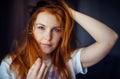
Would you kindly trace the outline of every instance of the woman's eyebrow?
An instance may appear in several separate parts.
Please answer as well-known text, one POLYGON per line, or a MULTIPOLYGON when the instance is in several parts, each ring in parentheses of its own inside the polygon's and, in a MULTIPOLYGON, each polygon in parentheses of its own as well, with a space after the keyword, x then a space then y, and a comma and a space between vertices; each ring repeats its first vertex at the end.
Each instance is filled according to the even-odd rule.
MULTIPOLYGON (((47 26, 45 24, 39 23, 35 23, 35 25, 47 26)), ((62 27, 58 25, 54 25, 54 28, 60 28, 62 27)))
POLYGON ((40 23, 35 23, 35 25, 39 25, 46 26, 44 24, 40 23))
POLYGON ((54 26, 54 28, 62 28, 59 26, 54 26))
POLYGON ((53 28, 62 29, 60 28, 62 27, 56 26, 53 28))

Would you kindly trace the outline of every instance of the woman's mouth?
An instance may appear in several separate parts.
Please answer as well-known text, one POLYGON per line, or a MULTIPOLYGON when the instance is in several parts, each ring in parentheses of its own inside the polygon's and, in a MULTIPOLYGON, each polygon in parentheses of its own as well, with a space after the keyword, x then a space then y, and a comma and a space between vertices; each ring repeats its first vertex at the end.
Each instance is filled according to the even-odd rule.
POLYGON ((51 47, 52 45, 48 43, 41 43, 41 45, 47 47, 51 47))

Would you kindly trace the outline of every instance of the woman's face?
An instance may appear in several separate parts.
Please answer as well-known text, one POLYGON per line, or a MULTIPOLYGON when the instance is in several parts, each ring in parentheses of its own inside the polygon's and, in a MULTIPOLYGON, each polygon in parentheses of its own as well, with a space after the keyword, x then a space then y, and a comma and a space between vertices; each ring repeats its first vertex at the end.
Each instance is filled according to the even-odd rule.
POLYGON ((54 51, 56 47, 57 47, 60 40, 61 39, 62 31, 60 24, 60 23, 56 17, 56 16, 53 15, 48 12, 43 12, 39 13, 34 24, 33 28, 33 32, 34 36, 40 47, 43 53, 48 54, 49 54, 54 51))

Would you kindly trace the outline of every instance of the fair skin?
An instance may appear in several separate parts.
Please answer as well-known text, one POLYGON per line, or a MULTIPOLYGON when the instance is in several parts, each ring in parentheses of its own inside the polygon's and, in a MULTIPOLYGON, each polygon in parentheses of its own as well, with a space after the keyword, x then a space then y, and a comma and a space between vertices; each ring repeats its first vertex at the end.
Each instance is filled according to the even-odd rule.
MULTIPOLYGON (((91 45, 87 47, 84 47, 82 51, 80 56, 83 68, 85 68, 91 66, 95 64, 104 58, 108 53, 114 45, 118 37, 116 33, 106 25, 86 15, 76 11, 72 9, 69 9, 72 15, 70 16, 85 29, 95 40, 96 42, 91 45)), ((43 35, 41 35, 41 34, 36 31, 36 27, 33 28, 35 37, 39 44, 41 44, 41 42, 45 43, 46 42, 52 44, 50 46, 48 45, 40 45, 40 46, 44 53, 49 54, 55 49, 59 42, 61 37, 61 35, 59 35, 59 32, 56 37, 52 36, 51 33, 51 29, 53 29, 53 25, 50 24, 53 24, 46 21, 44 25, 46 25, 45 29, 47 29, 43 35), (54 41, 51 42, 47 41, 45 41, 45 38, 44 41, 42 41, 45 36, 50 39, 54 41), (44 48, 46 49, 45 51, 43 50, 44 48), (48 25, 46 24, 49 23, 48 25), (40 34, 40 36, 38 35, 40 34), (46 48, 44 47, 48 47, 46 48)), ((28 75, 29 79, 38 79, 38 77, 44 79, 44 75, 41 75, 42 72, 42 74, 46 74, 47 67, 46 66, 43 62, 42 65, 40 59, 37 59, 35 64, 31 67, 28 73, 28 75), (42 67, 40 66, 45 65, 42 67), (31 71, 34 70, 33 72, 31 71), (34 74, 31 73, 36 73, 34 74), (41 73, 39 73, 40 71, 41 73)), ((49 18, 48 19, 49 15, 55 18, 56 17, 50 14, 42 13, 40 13, 39 16, 42 14, 43 14, 39 19, 38 21, 36 19, 36 22, 41 22, 40 21, 41 17, 43 17, 43 15, 45 15, 44 17, 48 18, 46 19, 48 20, 55 21, 57 24, 57 21, 55 20, 51 20, 53 18, 49 18)), ((57 26, 59 26, 59 21, 58 24, 57 26)), ((42 19, 41 21, 43 21, 42 19)), ((52 23, 55 24, 54 23, 54 22, 52 23)))
POLYGON ((82 51, 81 56, 81 60, 83 68, 85 68, 91 66, 95 64, 104 58, 109 52, 114 45, 118 37, 118 35, 111 29, 106 25, 99 21, 91 17, 76 11, 72 9, 69 9, 72 15, 72 18, 84 28, 95 40, 96 42, 89 46, 84 48, 82 51))
POLYGON ((47 12, 42 12, 40 13, 39 13, 36 20, 33 28, 33 32, 34 36, 38 43, 43 53, 47 54, 48 55, 56 48, 61 38, 61 29, 60 24, 57 18, 55 18, 57 17, 47 12))
MULTIPOLYGON (((55 50, 60 40, 62 35, 61 32, 61 27, 59 22, 57 18, 55 18, 57 17, 53 15, 48 12, 44 11, 46 12, 43 12, 39 13, 36 20, 33 28, 33 32, 34 36, 40 47, 43 53, 46 54, 47 58, 49 57, 51 53, 55 50)), ((39 57, 30 69, 27 76, 27 79, 45 79, 45 75, 46 75, 48 69, 45 63, 43 61, 42 63, 39 57)))

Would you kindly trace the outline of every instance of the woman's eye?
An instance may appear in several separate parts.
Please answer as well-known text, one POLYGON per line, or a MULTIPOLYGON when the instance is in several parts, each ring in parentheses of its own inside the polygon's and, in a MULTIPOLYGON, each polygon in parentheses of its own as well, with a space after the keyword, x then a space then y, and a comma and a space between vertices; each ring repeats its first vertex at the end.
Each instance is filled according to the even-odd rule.
POLYGON ((60 32, 62 30, 58 29, 54 29, 55 32, 60 32))
POLYGON ((46 29, 42 26, 39 26, 38 29, 44 30, 46 29))

